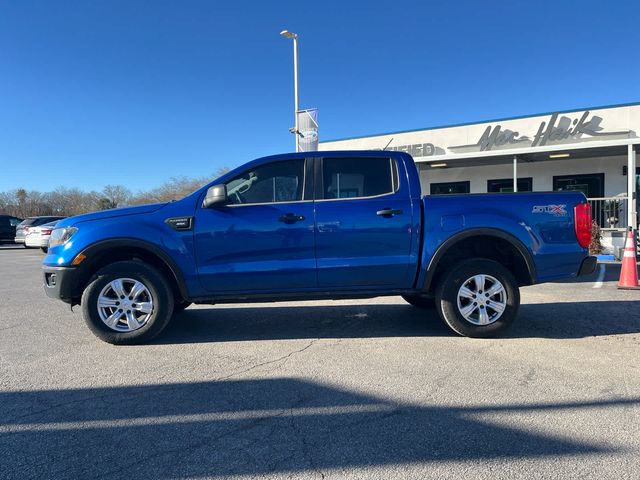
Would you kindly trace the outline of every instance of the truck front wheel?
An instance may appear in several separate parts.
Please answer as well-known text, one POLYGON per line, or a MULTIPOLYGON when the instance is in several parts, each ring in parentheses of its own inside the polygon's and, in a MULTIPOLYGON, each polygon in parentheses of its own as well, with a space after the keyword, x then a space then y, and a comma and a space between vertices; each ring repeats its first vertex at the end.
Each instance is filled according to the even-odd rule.
POLYGON ((483 258, 467 260, 456 264, 447 271, 436 291, 436 305, 439 315, 450 328, 460 335, 471 337, 491 337, 502 333, 512 324, 516 316, 520 301, 519 290, 516 280, 509 270, 497 262, 483 258))
POLYGON ((148 341, 160 333, 168 325, 174 310, 174 298, 170 285, 160 272, 146 263, 135 261, 119 261, 100 269, 85 289, 82 296, 82 306, 83 316, 90 330, 103 341, 114 344, 136 344, 148 341))

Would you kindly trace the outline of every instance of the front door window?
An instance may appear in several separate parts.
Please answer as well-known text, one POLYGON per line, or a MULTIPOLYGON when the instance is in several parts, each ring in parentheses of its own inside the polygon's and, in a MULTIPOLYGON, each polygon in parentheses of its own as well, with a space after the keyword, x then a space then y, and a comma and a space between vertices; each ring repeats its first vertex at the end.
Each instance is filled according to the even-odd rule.
POLYGON ((248 170, 226 183, 227 192, 230 204, 236 205, 275 203, 298 201, 302 200, 304 181, 304 160, 300 159, 270 163, 248 170))

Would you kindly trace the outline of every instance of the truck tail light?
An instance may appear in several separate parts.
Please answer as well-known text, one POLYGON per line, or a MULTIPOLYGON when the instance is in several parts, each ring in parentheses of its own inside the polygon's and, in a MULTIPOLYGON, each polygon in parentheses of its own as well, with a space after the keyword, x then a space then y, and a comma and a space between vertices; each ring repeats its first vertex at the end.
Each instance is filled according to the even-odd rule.
POLYGON ((591 211, 591 206, 587 203, 582 203, 574 207, 575 232, 578 243, 582 248, 586 248, 590 245, 591 241, 592 216, 591 211))

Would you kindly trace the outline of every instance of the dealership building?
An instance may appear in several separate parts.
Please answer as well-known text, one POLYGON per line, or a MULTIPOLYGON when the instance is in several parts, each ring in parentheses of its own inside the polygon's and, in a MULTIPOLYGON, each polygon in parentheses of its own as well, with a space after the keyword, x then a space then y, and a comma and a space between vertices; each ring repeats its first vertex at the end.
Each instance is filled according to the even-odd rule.
MULTIPOLYGON (((543 191, 583 191, 592 206, 592 213, 602 229, 605 252, 619 255, 624 245, 625 232, 629 226, 637 227, 638 204, 635 193, 640 179, 640 169, 636 167, 636 152, 640 147, 640 103, 559 112, 380 134, 320 142, 318 150, 391 150, 407 152, 412 155, 418 165, 423 193, 432 194, 543 191)), ((503 201, 508 202, 510 198, 506 194, 503 201)))

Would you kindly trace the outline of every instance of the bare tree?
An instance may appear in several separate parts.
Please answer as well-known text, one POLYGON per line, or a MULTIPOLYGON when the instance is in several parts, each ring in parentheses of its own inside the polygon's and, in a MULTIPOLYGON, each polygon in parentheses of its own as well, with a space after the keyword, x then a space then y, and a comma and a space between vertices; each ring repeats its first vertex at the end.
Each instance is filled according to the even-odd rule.
POLYGON ((183 198, 206 184, 230 171, 229 167, 220 167, 212 177, 187 178, 183 176, 173 177, 160 186, 152 190, 139 192, 135 195, 126 187, 119 185, 106 185, 100 193, 93 191, 85 191, 75 188, 59 187, 51 191, 43 193, 36 191, 31 191, 21 188, 0 193, 0 214, 8 214, 22 218, 39 215, 56 215, 65 216, 76 215, 96 210, 110 209, 127 205, 135 205, 147 203, 166 202, 183 198))
POLYGON ((224 166, 219 168, 218 168, 215 174, 216 178, 220 177, 227 173, 231 170, 231 168, 226 166, 224 166))
POLYGON ((109 208, 114 208, 124 206, 128 204, 132 196, 131 191, 125 187, 120 185, 106 185, 103 189, 102 193, 103 197, 109 200, 112 206, 109 208))

